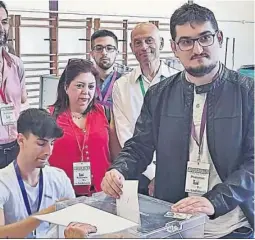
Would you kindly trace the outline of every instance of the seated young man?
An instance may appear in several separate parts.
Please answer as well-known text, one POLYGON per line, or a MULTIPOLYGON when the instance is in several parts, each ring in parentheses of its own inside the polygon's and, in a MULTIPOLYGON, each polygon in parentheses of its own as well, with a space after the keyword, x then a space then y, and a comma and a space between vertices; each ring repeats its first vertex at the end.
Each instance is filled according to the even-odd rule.
MULTIPOLYGON (((24 219, 40 210, 48 207, 60 199, 67 198, 74 198, 75 196, 70 180, 62 169, 55 168, 47 165, 48 159, 52 151, 54 140, 61 137, 63 133, 52 116, 46 111, 42 109, 28 109, 21 113, 17 123, 17 127, 18 133, 17 140, 20 150, 17 159, 6 167, 0 170, 0 225, 10 224, 24 219)), ((49 229, 49 224, 43 221, 36 230, 29 234, 26 238, 39 238, 44 236, 49 229)))

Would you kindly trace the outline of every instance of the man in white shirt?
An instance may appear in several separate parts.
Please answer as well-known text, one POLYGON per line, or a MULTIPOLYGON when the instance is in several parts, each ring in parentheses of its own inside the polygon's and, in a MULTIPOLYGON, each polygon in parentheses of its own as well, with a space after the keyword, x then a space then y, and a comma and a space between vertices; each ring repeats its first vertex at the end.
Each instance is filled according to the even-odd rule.
MULTIPOLYGON (((123 76, 114 83, 112 96, 113 100, 113 111, 117 135, 122 148, 126 141, 132 137, 134 132, 136 122, 141 110, 145 94, 149 87, 161 81, 178 72, 178 71, 167 66, 164 62, 160 60, 160 51, 164 45, 158 29, 153 23, 140 23, 132 30, 130 47, 140 65, 133 70, 133 71, 123 76)), ((149 180, 153 179, 155 175, 155 165, 153 162, 143 174, 139 180, 139 192, 147 195, 149 180)), ((153 185, 153 182, 150 186, 150 189, 153 185)), ((156 159, 154 154, 153 160, 156 159)))
MULTIPOLYGON (((21 113, 17 123, 18 135, 17 140, 20 150, 16 160, 0 171, 0 225, 4 225, 11 224, 26 218, 42 209, 46 208, 54 204, 57 200, 65 198, 74 198, 75 196, 70 180, 63 170, 48 166, 47 163, 52 150, 53 145, 55 138, 60 138, 63 134, 62 130, 58 127, 55 120, 47 111, 40 109, 29 109, 21 113)), ((44 222, 34 231, 27 236, 29 238, 39 238, 44 237, 49 228, 49 224, 44 222)))

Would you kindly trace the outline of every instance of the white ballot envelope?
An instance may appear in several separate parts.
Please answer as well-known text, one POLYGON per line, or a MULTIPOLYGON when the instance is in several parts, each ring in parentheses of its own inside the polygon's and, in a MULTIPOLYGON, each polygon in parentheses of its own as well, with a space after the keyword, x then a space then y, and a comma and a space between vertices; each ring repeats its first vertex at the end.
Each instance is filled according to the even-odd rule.
POLYGON ((116 201, 117 215, 124 218, 129 220, 138 224, 140 223, 140 213, 139 209, 138 192, 138 181, 136 180, 125 180, 123 183, 123 190, 122 188, 123 193, 120 197, 120 199, 116 199, 116 201))
POLYGON ((66 227, 72 222, 77 222, 90 224, 97 227, 97 231, 96 235, 118 232, 139 225, 136 223, 126 219, 87 205, 82 203, 77 204, 73 205, 58 211, 48 214, 42 215, 38 215, 32 216, 42 221, 49 222, 55 224, 66 227))

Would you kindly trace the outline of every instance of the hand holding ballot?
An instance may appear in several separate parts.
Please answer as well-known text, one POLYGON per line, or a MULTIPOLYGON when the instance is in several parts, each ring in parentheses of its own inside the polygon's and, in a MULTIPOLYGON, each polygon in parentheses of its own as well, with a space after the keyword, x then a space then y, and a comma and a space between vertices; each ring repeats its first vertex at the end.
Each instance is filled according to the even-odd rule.
POLYGON ((107 172, 106 173, 102 181, 101 186, 102 190, 108 195, 115 198, 120 198, 120 196, 122 193, 123 184, 124 180, 125 180, 123 175, 118 171, 114 169, 107 172))

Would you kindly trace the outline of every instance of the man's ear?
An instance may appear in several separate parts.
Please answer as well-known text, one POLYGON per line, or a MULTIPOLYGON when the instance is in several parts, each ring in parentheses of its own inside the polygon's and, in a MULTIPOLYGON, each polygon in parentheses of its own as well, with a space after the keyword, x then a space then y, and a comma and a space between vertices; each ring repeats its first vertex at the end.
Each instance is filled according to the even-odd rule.
POLYGON ((170 39, 171 48, 176 58, 177 57, 178 59, 177 49, 177 45, 175 41, 171 40, 170 39))
POLYGON ((19 133, 18 132, 17 138, 17 142, 20 147, 24 145, 25 136, 23 134, 19 133))
POLYGON ((218 31, 216 34, 216 36, 218 40, 220 47, 222 47, 223 41, 223 32, 222 31, 218 31))
POLYGON ((160 37, 160 50, 162 50, 164 46, 164 38, 162 37, 160 37))
POLYGON ((90 52, 90 55, 93 59, 94 57, 94 55, 92 49, 90 52))

